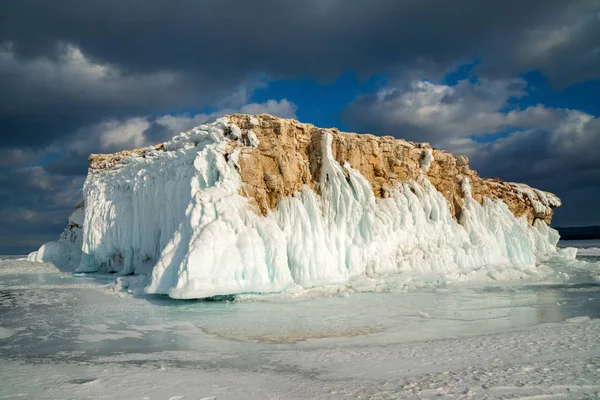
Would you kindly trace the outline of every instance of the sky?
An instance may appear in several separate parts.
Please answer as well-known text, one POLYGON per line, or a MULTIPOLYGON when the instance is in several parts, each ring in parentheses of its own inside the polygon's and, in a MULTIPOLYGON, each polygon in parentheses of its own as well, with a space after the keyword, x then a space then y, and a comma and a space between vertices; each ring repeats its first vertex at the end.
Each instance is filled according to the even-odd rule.
POLYGON ((435 147, 468 156, 472 167, 484 176, 525 183, 558 194, 564 205, 555 213, 554 226, 600 225, 600 0, 594 0, 209 0, 60 0, 0 1, 0 254, 24 254, 59 236, 74 205, 81 201, 89 154, 110 152, 161 142, 188 128, 232 112, 263 113, 294 118, 320 126, 429 142, 435 147))

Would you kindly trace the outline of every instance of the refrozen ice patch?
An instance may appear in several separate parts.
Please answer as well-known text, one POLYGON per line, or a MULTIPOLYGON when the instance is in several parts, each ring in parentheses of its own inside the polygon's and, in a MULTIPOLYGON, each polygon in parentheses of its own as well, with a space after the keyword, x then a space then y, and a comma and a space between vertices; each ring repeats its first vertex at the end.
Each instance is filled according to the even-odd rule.
POLYGON ((8 338, 14 335, 16 333, 12 330, 7 328, 0 327, 0 340, 8 338))
POLYGON ((242 134, 241 129, 237 126, 232 124, 232 125, 229 126, 229 135, 231 139, 237 140, 241 138, 242 134))
POLYGON ((75 225, 79 227, 83 226, 84 217, 85 215, 84 211, 83 204, 79 204, 75 209, 70 215, 68 219, 69 224, 75 225))

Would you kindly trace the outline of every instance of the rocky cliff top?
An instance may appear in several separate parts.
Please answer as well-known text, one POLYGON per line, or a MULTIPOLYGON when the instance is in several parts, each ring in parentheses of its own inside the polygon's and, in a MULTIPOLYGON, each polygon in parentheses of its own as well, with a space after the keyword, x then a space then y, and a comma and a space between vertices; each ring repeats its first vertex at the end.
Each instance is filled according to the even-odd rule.
MULTIPOLYGON (((281 197, 291 196, 306 185, 318 193, 320 189, 323 133, 328 132, 332 135, 331 150, 336 161, 359 171, 370 183, 375 197, 386 198, 396 183, 404 183, 424 175, 448 201, 453 214, 457 219, 462 212, 464 197, 462 183, 465 177, 469 179, 473 198, 480 202, 486 197, 490 199, 500 199, 506 203, 516 217, 525 216, 530 224, 537 218, 550 222, 554 208, 561 205, 560 200, 553 194, 534 189, 526 185, 482 178, 470 168, 467 156, 456 156, 448 152, 433 148, 427 143, 415 143, 392 137, 341 132, 334 128, 328 129, 320 128, 291 119, 284 119, 265 114, 255 115, 234 114, 227 117, 231 127, 224 156, 228 159, 236 150, 237 164, 243 184, 239 192, 252 199, 257 212, 264 214, 276 206, 281 197)), ((110 154, 92 154, 89 158, 91 171, 97 172, 114 167, 131 157, 148 157, 154 152, 169 151, 168 143, 110 154)))

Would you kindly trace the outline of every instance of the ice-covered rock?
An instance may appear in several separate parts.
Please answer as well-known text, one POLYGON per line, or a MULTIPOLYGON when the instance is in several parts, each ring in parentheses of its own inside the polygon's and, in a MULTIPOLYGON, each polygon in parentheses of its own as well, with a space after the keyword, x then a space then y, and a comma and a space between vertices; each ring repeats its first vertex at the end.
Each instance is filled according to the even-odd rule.
POLYGON ((485 265, 509 266, 524 276, 535 273, 537 262, 555 254, 559 234, 545 224, 560 201, 552 194, 482 178, 467 166, 467 160, 423 144, 386 137, 345 133, 266 115, 233 115, 193 129, 159 145, 112 154, 90 156, 90 169, 84 188, 85 212, 74 213, 69 221, 78 226, 83 214, 83 232, 73 240, 61 239, 59 245, 44 245, 37 258, 75 259, 63 243, 82 244, 78 272, 117 271, 123 274, 148 274, 151 278, 145 292, 166 294, 175 298, 198 298, 227 294, 280 291, 295 285, 309 287, 344 283, 356 277, 398 274, 451 282, 487 278, 476 273, 485 265))
POLYGON ((67 225, 58 240, 45 243, 36 251, 29 254, 27 258, 30 261, 52 263, 63 270, 75 270, 80 264, 83 233, 83 223, 85 210, 83 202, 80 202, 75 208, 69 216, 67 225))

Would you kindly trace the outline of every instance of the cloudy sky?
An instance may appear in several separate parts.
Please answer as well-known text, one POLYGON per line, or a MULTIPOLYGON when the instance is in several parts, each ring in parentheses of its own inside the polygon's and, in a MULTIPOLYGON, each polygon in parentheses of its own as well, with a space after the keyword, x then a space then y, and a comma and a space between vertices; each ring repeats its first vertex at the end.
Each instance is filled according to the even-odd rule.
POLYGON ((231 112, 268 113, 325 126, 431 142, 433 146, 468 155, 474 168, 484 175, 527 183, 557 193, 565 204, 556 214, 554 226, 600 225, 600 0, 189 0, 59 0, 0 1, 0 254, 28 252, 61 233, 70 209, 80 200, 89 152, 109 152, 161 141, 192 126, 231 112))

